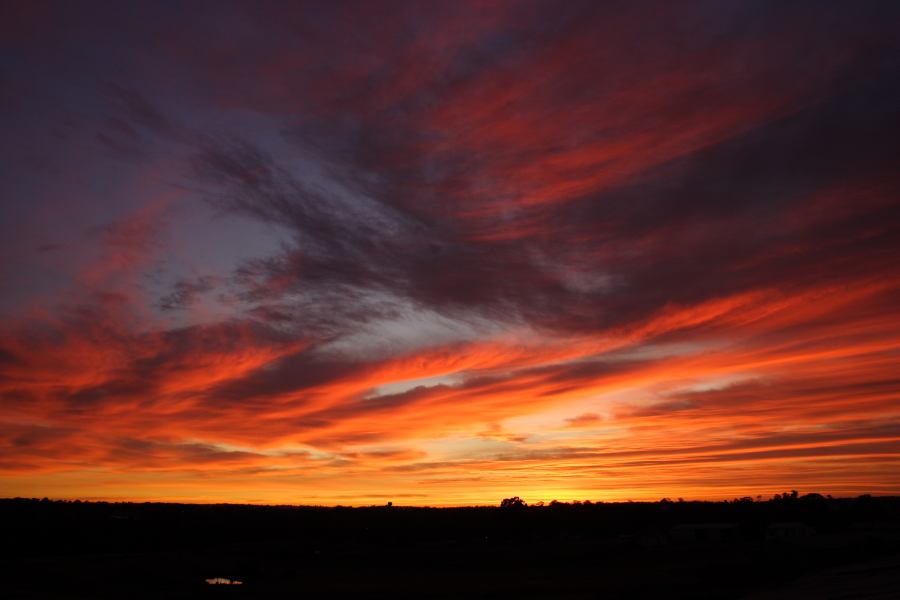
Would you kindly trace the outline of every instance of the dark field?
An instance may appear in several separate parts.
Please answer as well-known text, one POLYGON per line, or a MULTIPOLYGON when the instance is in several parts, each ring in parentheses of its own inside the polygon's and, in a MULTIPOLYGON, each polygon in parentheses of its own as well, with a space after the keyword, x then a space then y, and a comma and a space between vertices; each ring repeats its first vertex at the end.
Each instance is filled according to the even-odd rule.
POLYGON ((832 499, 812 495, 767 501, 610 503, 440 509, 396 507, 338 508, 308 507, 55 502, 17 499, 1 501, 3 598, 420 598, 900 598, 900 498, 832 499), (237 580, 241 585, 208 585, 206 578, 237 580))

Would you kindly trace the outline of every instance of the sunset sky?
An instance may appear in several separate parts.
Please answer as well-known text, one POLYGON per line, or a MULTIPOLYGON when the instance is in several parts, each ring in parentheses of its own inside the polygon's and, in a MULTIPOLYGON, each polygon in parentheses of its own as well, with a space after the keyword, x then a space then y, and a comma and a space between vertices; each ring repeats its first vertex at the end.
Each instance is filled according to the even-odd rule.
POLYGON ((900 4, 892 1, 616 1, 328 2, 5 2, 0 34, 0 496, 296 504, 495 504, 512 494, 536 501, 754 497, 792 489, 833 495, 900 494, 900 4))

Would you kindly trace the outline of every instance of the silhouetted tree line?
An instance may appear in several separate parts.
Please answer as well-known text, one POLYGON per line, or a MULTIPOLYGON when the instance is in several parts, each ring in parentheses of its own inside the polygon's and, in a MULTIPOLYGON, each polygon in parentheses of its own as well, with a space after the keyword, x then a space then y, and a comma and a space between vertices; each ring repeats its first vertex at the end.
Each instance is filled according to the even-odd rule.
POLYGON ((739 524, 746 539, 761 539, 768 523, 798 520, 822 532, 851 528, 862 522, 900 522, 900 497, 831 498, 817 494, 800 495, 793 490, 764 501, 747 497, 721 502, 672 500, 665 498, 657 502, 595 502, 587 501, 538 503, 530 505, 518 496, 507 498, 494 507, 439 508, 391 506, 351 507, 210 505, 151 503, 68 502, 19 498, 0 500, 0 526, 8 539, 17 539, 17 545, 4 548, 6 553, 40 553, 50 544, 59 552, 106 551, 124 548, 158 548, 172 545, 194 547, 240 540, 293 539, 312 548, 344 541, 384 544, 429 540, 589 539, 630 534, 651 529, 664 530, 685 522, 726 522, 739 524))
MULTIPOLYGON (((751 571, 753 582, 780 580, 810 570, 900 553, 900 497, 833 498, 789 491, 767 500, 744 497, 718 503, 665 498, 655 502, 529 502, 513 495, 493 506, 440 508, 388 505, 360 507, 209 505, 59 501, 31 499, 0 499, 0 530, 4 535, 0 575, 21 581, 22 590, 44 579, 66 591, 72 578, 93 578, 90 585, 107 586, 106 578, 115 573, 118 589, 129 590, 131 578, 139 579, 150 597, 169 597, 172 582, 202 582, 204 577, 231 577, 246 582, 294 581, 305 590, 319 580, 316 596, 332 596, 333 573, 357 573, 359 577, 397 572, 395 579, 385 579, 384 588, 394 590, 408 580, 407 573, 440 571, 452 580, 459 573, 500 586, 510 585, 509 572, 545 573, 543 581, 582 581, 586 589, 596 584, 598 569, 605 569, 604 588, 619 584, 622 598, 638 583, 661 593, 671 589, 674 580, 700 582, 704 590, 715 584, 727 598, 751 571), (797 546, 765 535, 773 523, 800 522, 834 539, 821 546, 797 546), (688 553, 673 549, 679 528, 714 529, 723 523, 733 535, 716 547, 694 546, 688 553), (647 566, 669 564, 678 563, 678 575, 663 569, 650 577, 647 566), (64 576, 47 578, 43 570, 51 561, 64 576), (161 573, 159 588, 151 587, 161 573)), ((680 597, 697 597, 687 590, 680 597)))

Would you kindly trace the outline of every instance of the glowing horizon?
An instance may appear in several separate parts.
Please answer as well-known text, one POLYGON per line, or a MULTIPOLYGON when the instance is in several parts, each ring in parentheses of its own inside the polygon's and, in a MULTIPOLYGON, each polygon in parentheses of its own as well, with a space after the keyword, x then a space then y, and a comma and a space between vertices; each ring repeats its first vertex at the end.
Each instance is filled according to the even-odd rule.
POLYGON ((462 3, 311 3, 290 7, 189 3, 184 9, 21 5, 1 34, 0 106, 5 132, 0 182, 0 497, 295 504, 489 505, 516 494, 527 501, 720 499, 798 491, 845 496, 900 493, 900 132, 897 8, 883 4, 727 2, 601 4, 502 1, 462 3))

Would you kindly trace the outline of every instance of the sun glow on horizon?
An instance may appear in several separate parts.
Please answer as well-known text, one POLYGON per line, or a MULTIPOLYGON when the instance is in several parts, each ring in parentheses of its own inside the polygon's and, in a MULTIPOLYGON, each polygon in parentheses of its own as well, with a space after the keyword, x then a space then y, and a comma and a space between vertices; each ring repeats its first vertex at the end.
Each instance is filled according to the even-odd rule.
POLYGON ((737 1, 716 7, 651 1, 644 5, 523 3, 501 2, 224 6, 213 16, 195 5, 96 15, 75 6, 11 15, 0 112, 6 126, 0 190, 0 497, 305 504, 492 505, 512 495, 533 502, 736 498, 800 490, 838 496, 900 493, 900 221, 898 44, 887 7, 822 8, 737 1))

